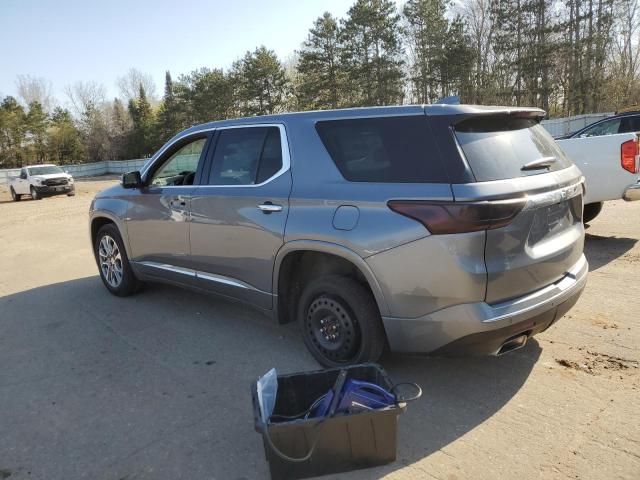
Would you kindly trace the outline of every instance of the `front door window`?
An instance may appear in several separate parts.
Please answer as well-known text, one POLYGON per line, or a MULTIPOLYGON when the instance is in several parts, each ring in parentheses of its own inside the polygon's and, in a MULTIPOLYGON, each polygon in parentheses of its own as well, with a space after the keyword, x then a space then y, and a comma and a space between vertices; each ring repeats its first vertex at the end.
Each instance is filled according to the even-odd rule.
POLYGON ((151 177, 150 185, 156 187, 193 185, 195 175, 200 157, 206 143, 206 138, 200 138, 182 147, 167 159, 167 160, 151 177))

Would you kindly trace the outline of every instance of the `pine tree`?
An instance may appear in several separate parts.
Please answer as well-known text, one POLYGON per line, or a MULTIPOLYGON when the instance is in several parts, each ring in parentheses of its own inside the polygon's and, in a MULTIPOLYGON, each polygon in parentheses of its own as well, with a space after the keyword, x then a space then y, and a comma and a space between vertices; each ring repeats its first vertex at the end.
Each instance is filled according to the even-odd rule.
POLYGON ((24 146, 26 130, 26 115, 23 108, 13 96, 6 96, 0 105, 0 166, 5 168, 21 167, 26 157, 26 153, 23 147, 24 146))
POLYGON ((172 137, 184 127, 184 123, 181 121, 182 113, 179 107, 178 100, 174 91, 174 84, 170 72, 166 70, 165 79, 165 85, 163 99, 158 111, 156 129, 156 144, 160 145, 172 137))
POLYGON ((187 80, 190 87, 189 98, 191 115, 194 123, 202 123, 229 118, 233 113, 233 88, 231 78, 220 69, 214 69, 202 68, 191 73, 187 80))
POLYGON ((405 36, 412 55, 412 63, 410 67, 410 79, 413 89, 413 97, 420 103, 430 103, 445 95, 442 79, 448 75, 441 70, 447 68, 446 49, 448 45, 448 21, 446 17, 446 0, 409 0, 404 7, 403 12, 407 25, 405 36))
POLYGON ((132 122, 130 114, 125 108, 121 100, 116 97, 113 101, 111 110, 110 133, 110 151, 109 158, 115 160, 121 160, 129 157, 128 149, 130 136, 132 128, 132 122))
POLYGON ((397 13, 393 2, 389 0, 357 0, 348 12, 348 18, 343 21, 341 40, 344 46, 342 53, 342 61, 348 77, 347 90, 350 96, 348 103, 359 106, 372 105, 386 105, 403 102, 403 61, 401 57, 402 50, 400 36, 400 17, 397 13))
POLYGON ((89 161, 92 162, 101 161, 107 159, 109 148, 109 129, 104 111, 92 102, 87 102, 85 109, 82 113, 79 124, 89 161))
POLYGON ((140 84, 138 98, 130 100, 128 108, 132 119, 133 125, 130 137, 130 153, 136 158, 141 158, 149 156, 153 153, 154 143, 153 133, 154 123, 154 116, 149 102, 147 99, 145 90, 142 84, 140 84))
POLYGON ((46 141, 48 124, 48 120, 47 116, 39 102, 34 101, 29 104, 29 109, 25 118, 26 126, 26 135, 27 144, 26 148, 30 163, 45 163, 47 151, 46 145, 46 141))
POLYGON ((289 87, 283 67, 274 52, 262 46, 251 52, 247 52, 243 58, 234 63, 232 70, 233 83, 235 87, 234 95, 237 103, 238 113, 246 116, 272 114, 282 110, 289 92, 289 87))
POLYGON ((83 161, 86 154, 82 140, 81 134, 75 125, 69 111, 58 106, 52 113, 47 138, 47 156, 53 163, 62 164, 79 163, 83 161))
POLYGON ((299 74, 298 93, 299 104, 304 109, 317 109, 338 108, 341 103, 342 90, 344 86, 344 74, 340 63, 341 45, 339 40, 340 32, 338 22, 330 13, 326 12, 314 22, 314 26, 310 29, 308 37, 299 53, 299 60, 297 68, 299 74))
POLYGON ((444 50, 443 62, 440 67, 442 90, 442 96, 459 95, 464 103, 472 96, 473 90, 473 67, 475 60, 475 53, 471 45, 471 40, 466 30, 464 22, 460 16, 456 16, 448 25, 444 50))

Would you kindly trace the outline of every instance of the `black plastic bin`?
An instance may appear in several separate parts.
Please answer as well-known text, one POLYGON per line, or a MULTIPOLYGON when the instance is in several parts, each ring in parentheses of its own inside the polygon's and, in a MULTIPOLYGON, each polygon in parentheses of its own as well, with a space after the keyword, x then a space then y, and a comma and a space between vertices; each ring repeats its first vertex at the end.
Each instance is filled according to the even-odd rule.
MULTIPOLYGON (((261 417, 255 382, 252 387, 254 418, 256 431, 262 433, 265 453, 272 479, 298 479, 383 465, 396 460, 396 437, 398 416, 406 410, 406 404, 402 403, 382 410, 371 410, 349 415, 337 415, 326 419, 312 418, 265 424, 261 417), (294 458, 301 458, 307 455, 316 442, 312 456, 306 461, 298 463, 285 460, 273 451, 265 435, 266 427, 272 443, 281 453, 294 458)), ((341 370, 347 370, 349 378, 370 382, 389 390, 394 386, 381 366, 374 364, 364 364, 355 366, 278 376, 278 388, 273 415, 294 415, 307 409, 315 400, 333 387, 341 370)))

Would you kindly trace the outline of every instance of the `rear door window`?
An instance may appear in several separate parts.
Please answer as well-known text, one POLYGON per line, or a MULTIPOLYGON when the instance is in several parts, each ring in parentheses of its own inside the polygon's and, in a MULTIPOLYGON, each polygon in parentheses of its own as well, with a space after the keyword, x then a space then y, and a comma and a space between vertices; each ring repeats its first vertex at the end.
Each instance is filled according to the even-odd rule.
POLYGON ((486 117, 471 118, 454 125, 455 136, 477 181, 489 181, 513 178, 559 170, 570 166, 571 162, 544 128, 535 119, 517 118, 506 116, 486 117), (536 169, 522 169, 524 165, 543 159, 551 160, 548 167, 536 169))
POLYGON ((369 118, 323 121, 316 123, 316 129, 330 156, 345 179, 354 182, 405 183, 448 183, 448 178, 438 155, 428 127, 426 116, 416 116, 369 118))
POLYGON ((581 137, 590 137, 608 135, 616 134, 622 132, 621 127, 621 118, 601 122, 587 129, 578 136, 581 137))
POLYGON ((208 181, 208 185, 251 185, 263 183, 274 175, 281 169, 283 164, 279 127, 239 127, 221 130, 216 145, 208 181))

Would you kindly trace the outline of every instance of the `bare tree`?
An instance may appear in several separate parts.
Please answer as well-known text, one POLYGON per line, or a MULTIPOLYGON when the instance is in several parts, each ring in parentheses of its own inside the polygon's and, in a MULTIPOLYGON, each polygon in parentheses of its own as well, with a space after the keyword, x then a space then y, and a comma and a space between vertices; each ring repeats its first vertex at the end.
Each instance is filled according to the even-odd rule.
POLYGON ((489 77, 492 69, 493 57, 492 45, 493 41, 494 27, 491 14, 492 4, 492 0, 469 0, 458 5, 458 11, 464 19, 467 24, 471 38, 473 39, 473 47, 475 51, 475 89, 473 101, 479 103, 493 100, 493 92, 489 92, 489 77))
POLYGON ((638 73, 640 64, 640 4, 638 0, 621 0, 617 3, 616 18, 616 26, 614 48, 614 59, 620 63, 627 78, 635 77, 638 73))
POLYGON ((106 98, 106 90, 104 85, 92 81, 86 82, 80 81, 65 87, 65 92, 71 105, 72 110, 76 117, 80 117, 90 108, 101 108, 105 102, 106 98))
POLYGON ((52 94, 52 85, 50 81, 41 77, 33 77, 29 75, 17 75, 16 84, 18 95, 25 105, 26 107, 33 102, 38 102, 42 107, 45 112, 49 113, 55 105, 54 106, 55 100, 52 94))
POLYGON ((137 98, 140 90, 140 86, 142 85, 151 104, 154 105, 158 103, 158 99, 157 95, 155 82, 150 74, 142 72, 135 68, 130 68, 125 75, 118 77, 116 84, 125 103, 133 99, 137 98))

